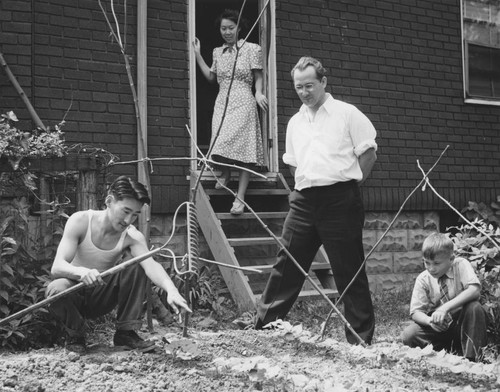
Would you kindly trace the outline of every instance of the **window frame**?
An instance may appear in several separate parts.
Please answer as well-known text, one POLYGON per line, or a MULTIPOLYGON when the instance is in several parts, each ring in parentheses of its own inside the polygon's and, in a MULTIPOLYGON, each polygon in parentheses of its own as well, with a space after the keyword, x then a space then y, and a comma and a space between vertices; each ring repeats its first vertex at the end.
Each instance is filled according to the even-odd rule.
POLYGON ((500 106, 500 97, 488 97, 477 95, 471 95, 469 92, 469 44, 490 48, 497 48, 500 52, 500 47, 489 45, 483 42, 472 41, 467 39, 465 36, 465 25, 466 19, 464 14, 465 10, 465 2, 469 0, 461 0, 460 4, 461 20, 462 43, 463 89, 464 103, 500 106))

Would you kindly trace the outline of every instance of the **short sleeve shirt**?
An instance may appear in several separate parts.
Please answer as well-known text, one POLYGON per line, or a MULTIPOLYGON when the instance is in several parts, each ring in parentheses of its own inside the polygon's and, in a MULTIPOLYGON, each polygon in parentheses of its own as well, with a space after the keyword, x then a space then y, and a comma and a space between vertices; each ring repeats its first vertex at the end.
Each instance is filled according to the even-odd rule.
MULTIPOLYGON (((416 311, 420 311, 426 314, 432 313, 440 304, 439 300, 441 296, 438 280, 430 275, 426 269, 417 277, 413 291, 410 306, 410 316, 416 311)), ((448 289, 448 296, 451 300, 471 285, 476 285, 480 286, 480 282, 469 261, 463 258, 456 257, 446 274, 447 278, 446 282, 448 289)))

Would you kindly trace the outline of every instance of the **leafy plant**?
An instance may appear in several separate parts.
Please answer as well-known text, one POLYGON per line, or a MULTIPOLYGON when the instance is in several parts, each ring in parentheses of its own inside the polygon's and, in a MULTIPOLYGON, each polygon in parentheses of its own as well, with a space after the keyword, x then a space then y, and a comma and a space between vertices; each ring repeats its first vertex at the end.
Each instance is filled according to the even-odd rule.
MULTIPOLYGON (((199 308, 212 310, 216 313, 219 314, 221 310, 221 305, 225 298, 223 296, 219 296, 219 288, 223 286, 220 274, 216 273, 208 264, 203 264, 199 267, 197 276, 190 277, 189 288, 190 286, 189 297, 189 301, 194 309, 199 308)), ((176 274, 174 278, 179 292, 184 295, 185 277, 180 277, 176 274)))
POLYGON ((488 205, 482 202, 478 203, 477 202, 469 201, 468 206, 463 209, 462 212, 469 221, 476 219, 481 219, 497 226, 500 225, 500 194, 496 200, 488 205))
POLYGON ((63 156, 68 152, 64 142, 62 129, 63 122, 55 126, 53 131, 49 128, 45 131, 38 128, 30 132, 20 130, 14 126, 19 121, 13 110, 0 116, 0 157, 6 157, 14 169, 17 169, 21 160, 27 157, 48 157, 46 156, 57 157, 63 156))
MULTIPOLYGON (((44 298, 45 287, 50 279, 49 270, 55 251, 56 244, 60 238, 66 215, 61 204, 56 201, 48 204, 48 210, 40 212, 47 227, 42 232, 48 233, 43 237, 35 238, 31 225, 29 211, 31 207, 25 196, 2 200, 0 207, 0 318, 4 318, 36 303, 44 298)), ((13 111, 0 115, 0 158, 7 159, 15 172, 0 173, 0 193, 7 188, 18 190, 21 194, 36 191, 36 175, 26 170, 17 170, 22 159, 29 157, 59 157, 65 155, 67 151, 60 128, 63 122, 51 130, 36 129, 30 132, 19 130, 14 124, 19 121, 13 111)), ((0 327, 0 347, 15 348, 24 348, 45 342, 55 334, 50 333, 56 324, 45 308, 34 312, 0 327)))
MULTIPOLYGON (((28 211, 29 207, 22 198, 13 200, 9 206, 3 206, 0 221, 0 256, 1 260, 0 267, 0 318, 4 318, 36 303, 44 298, 44 288, 49 279, 50 260, 44 259, 37 259, 37 248, 32 246, 29 236, 28 223, 28 211)), ((54 321, 48 317, 47 309, 41 309, 37 312, 28 314, 20 319, 14 320, 0 328, 0 346, 10 348, 26 348, 36 342, 40 343, 47 342, 47 337, 52 336, 50 332, 55 325, 54 321)))
POLYGON ((490 351, 500 352, 500 249, 498 244, 500 244, 500 227, 484 220, 476 218, 471 224, 464 224, 460 226, 449 228, 455 231, 451 238, 454 242, 456 254, 469 260, 481 282, 482 286, 481 297, 481 302, 489 317, 489 326, 488 331, 494 351, 490 346, 490 351))

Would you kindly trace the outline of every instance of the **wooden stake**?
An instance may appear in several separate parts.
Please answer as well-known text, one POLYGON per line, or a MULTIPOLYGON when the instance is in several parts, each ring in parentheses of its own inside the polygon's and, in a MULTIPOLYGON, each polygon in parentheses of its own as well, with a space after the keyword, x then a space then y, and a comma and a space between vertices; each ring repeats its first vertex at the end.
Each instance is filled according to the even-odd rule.
POLYGON ((30 114, 33 121, 35 122, 36 126, 44 130, 45 132, 46 128, 37 114, 30 102, 24 91, 18 82, 16 78, 10 69, 4 58, 2 53, 0 51, 0 65, 3 67, 6 74, 9 79, 17 92, 25 104, 30 114))

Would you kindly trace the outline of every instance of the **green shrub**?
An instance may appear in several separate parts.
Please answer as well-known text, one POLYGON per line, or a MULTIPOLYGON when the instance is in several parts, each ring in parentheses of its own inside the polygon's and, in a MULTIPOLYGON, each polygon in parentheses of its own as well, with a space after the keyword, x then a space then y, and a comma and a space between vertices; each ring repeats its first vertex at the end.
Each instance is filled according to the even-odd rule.
POLYGON ((20 161, 24 158, 29 157, 58 157, 66 155, 67 149, 64 143, 63 134, 61 130, 62 123, 55 126, 54 130, 48 129, 46 130, 36 129, 29 132, 23 131, 15 127, 15 124, 18 120, 14 112, 11 111, 0 116, 0 156, 7 159, 14 169, 17 169, 20 161))
MULTIPOLYGON (((454 242, 456 254, 469 260, 480 280, 482 285, 481 296, 481 303, 488 314, 489 320, 488 332, 491 343, 490 347, 494 350, 497 356, 500 351, 500 250, 499 246, 500 242, 500 228, 497 223, 495 210, 491 209, 487 214, 479 214, 473 208, 480 205, 470 203, 464 212, 469 212, 469 217, 473 216, 477 217, 470 224, 468 223, 458 226, 449 228, 452 232, 451 238, 454 242), (477 218, 479 216, 489 218, 489 221, 477 218)), ((486 210, 482 208, 483 213, 486 210)))
MULTIPOLYGON (((50 259, 37 259, 38 249, 30 242, 28 226, 28 206, 20 199, 14 199, 9 206, 3 206, 0 221, 0 256, 1 260, 0 267, 0 318, 4 318, 30 306, 44 299, 44 290, 49 279, 50 259)), ((8 348, 25 348, 42 344, 50 343, 51 332, 56 325, 46 309, 42 308, 0 327, 0 346, 8 348)))
MULTIPOLYGON (((46 235, 38 239, 34 239, 30 229, 29 214, 30 206, 25 196, 2 200, 0 204, 0 319, 4 318, 43 300, 45 287, 50 279, 49 269, 55 254, 55 247, 60 238, 65 220, 67 216, 57 202, 48 203, 48 209, 39 213, 45 216, 41 222, 47 225, 43 231, 46 235)), ((59 157, 67 154, 59 124, 53 131, 36 129, 29 132, 22 131, 14 126, 18 119, 12 111, 0 116, 0 158, 8 161, 15 171, 0 173, 0 196, 6 188, 19 190, 21 194, 33 193, 36 189, 36 176, 28 171, 18 170, 21 159, 29 157, 59 157)), ((48 315, 48 310, 43 308, 0 326, 0 347, 11 348, 25 348, 50 343, 55 325, 53 318, 48 315)))

